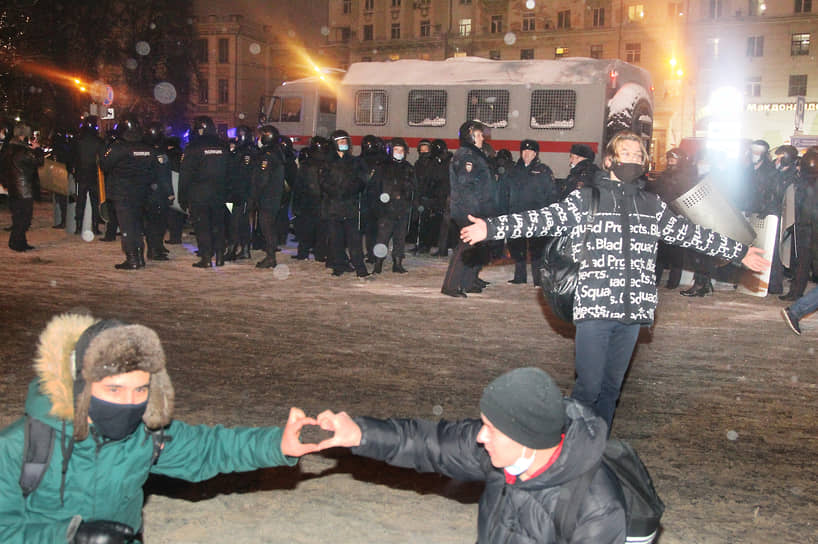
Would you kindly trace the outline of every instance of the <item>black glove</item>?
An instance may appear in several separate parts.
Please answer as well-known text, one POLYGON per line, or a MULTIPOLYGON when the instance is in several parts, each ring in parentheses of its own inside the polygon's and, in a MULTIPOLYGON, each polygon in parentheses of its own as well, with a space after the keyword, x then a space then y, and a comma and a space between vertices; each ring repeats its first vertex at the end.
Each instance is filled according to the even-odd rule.
POLYGON ((80 524, 74 537, 71 544, 125 544, 131 540, 135 535, 134 530, 129 526, 115 521, 99 520, 93 521, 85 521, 80 524))

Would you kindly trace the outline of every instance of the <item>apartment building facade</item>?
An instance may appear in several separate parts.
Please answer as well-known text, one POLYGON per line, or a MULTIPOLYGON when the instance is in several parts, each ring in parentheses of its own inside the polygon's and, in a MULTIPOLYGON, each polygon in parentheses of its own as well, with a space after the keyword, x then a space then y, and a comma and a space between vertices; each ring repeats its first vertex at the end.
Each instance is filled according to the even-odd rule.
POLYGON ((818 94, 809 87, 818 84, 818 71, 809 42, 818 30, 818 0, 813 11, 812 0, 496 0, 329 0, 329 45, 337 48, 342 67, 352 62, 415 59, 437 60, 466 55, 498 59, 553 59, 570 56, 621 59, 641 66, 653 75, 655 103, 653 149, 661 152, 679 143, 682 137, 730 132, 755 138, 767 138, 773 146, 784 142, 792 133, 796 96, 804 96, 805 114, 802 132, 818 134, 815 104, 818 94), (724 122, 725 111, 712 111, 729 95, 735 120, 724 122))

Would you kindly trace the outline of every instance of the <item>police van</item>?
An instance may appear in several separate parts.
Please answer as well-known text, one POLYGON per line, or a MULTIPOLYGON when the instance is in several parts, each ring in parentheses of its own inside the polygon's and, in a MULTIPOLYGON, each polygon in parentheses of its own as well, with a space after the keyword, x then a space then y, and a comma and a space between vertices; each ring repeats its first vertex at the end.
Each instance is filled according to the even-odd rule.
MULTIPOLYGON (((564 177, 568 172, 567 155, 573 143, 587 144, 598 154, 613 134, 624 129, 635 130, 649 146, 652 133, 654 105, 651 78, 647 71, 622 61, 570 57, 556 60, 498 61, 473 57, 458 57, 440 61, 407 60, 353 63, 335 87, 335 127, 348 131, 357 154, 363 136, 370 134, 386 139, 402 137, 412 149, 410 160, 416 158, 415 149, 420 139, 443 139, 451 150, 458 147, 458 129, 465 120, 478 120, 488 127, 488 143, 496 150, 506 148, 516 155, 520 140, 531 139, 539 142, 542 160, 551 166, 558 177, 564 177)), ((282 112, 287 111, 285 99, 292 104, 287 120, 273 112, 269 120, 285 135, 295 136, 303 146, 312 134, 325 135, 330 132, 328 123, 323 134, 312 120, 321 115, 322 95, 325 105, 333 91, 326 85, 300 80, 279 86, 275 93, 282 112), (295 118, 302 120, 297 125, 291 124, 295 118)))

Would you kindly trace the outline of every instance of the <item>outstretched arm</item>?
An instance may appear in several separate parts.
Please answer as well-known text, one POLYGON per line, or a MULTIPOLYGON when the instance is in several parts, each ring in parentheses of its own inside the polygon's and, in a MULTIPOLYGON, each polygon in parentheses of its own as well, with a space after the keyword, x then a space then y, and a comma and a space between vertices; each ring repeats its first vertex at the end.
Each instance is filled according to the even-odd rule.
POLYGON ((473 245, 486 239, 487 235, 487 228, 485 220, 469 215, 468 214, 468 219, 473 223, 470 225, 462 228, 460 232, 460 239, 464 242, 473 245))

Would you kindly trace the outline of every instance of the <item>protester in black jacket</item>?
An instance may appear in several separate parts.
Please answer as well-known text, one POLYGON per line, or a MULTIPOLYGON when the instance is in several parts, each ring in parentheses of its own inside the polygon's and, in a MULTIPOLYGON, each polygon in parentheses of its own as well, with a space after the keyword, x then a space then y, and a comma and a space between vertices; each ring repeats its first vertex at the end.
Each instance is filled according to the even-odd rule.
POLYGON ((225 221, 224 214, 226 198, 226 186, 228 151, 227 146, 220 140, 213 120, 205 115, 195 118, 191 132, 191 143, 185 148, 182 160, 179 182, 179 200, 183 209, 189 209, 197 240, 200 260, 192 265, 198 268, 209 268, 215 253, 215 266, 222 266, 224 262, 225 240, 225 221))
MULTIPOLYGON (((523 140, 520 145, 520 158, 505 177, 505 185, 508 190, 508 213, 519 213, 532 209, 537 209, 547 206, 556 200, 556 190, 551 169, 539 161, 539 144, 533 140, 523 140)), ((542 267, 543 252, 548 238, 544 237, 512 239, 507 242, 510 255, 515 262, 514 278, 508 281, 513 284, 527 284, 526 262, 530 258, 533 281, 534 285, 540 285, 540 271, 542 267)))
POLYGON ((658 300, 655 281, 656 242, 660 239, 670 243, 743 264, 758 272, 770 267, 761 249, 747 246, 675 215, 658 197, 643 190, 640 179, 649 164, 649 157, 640 136, 630 131, 622 131, 612 138, 606 150, 608 169, 593 181, 599 193, 598 209, 589 223, 593 188, 585 187, 574 192, 566 199, 541 209, 484 220, 473 216, 467 218, 475 224, 461 229, 461 241, 469 243, 490 239, 569 235, 573 260, 579 264, 573 310, 576 349, 575 368, 577 378, 572 394, 573 398, 595 409, 610 429, 620 391, 641 326, 652 324, 658 300))
POLYGON ((577 514, 578 523, 569 543, 619 544, 626 540, 626 517, 620 489, 608 472, 599 466, 606 441, 606 424, 588 408, 578 402, 564 398, 549 374, 537 368, 518 368, 498 377, 484 390, 480 403, 481 419, 436 422, 410 419, 381 420, 365 417, 350 418, 346 413, 323 412, 316 418, 321 427, 335 435, 320 444, 320 448, 351 447, 354 454, 384 461, 392 465, 424 472, 436 472, 458 480, 486 482, 479 504, 477 538, 479 544, 556 544, 561 542, 555 519, 560 491, 588 471, 595 471, 588 491, 581 500, 577 514))
POLYGON ((278 225, 277 218, 281 205, 284 190, 285 160, 279 141, 279 134, 277 129, 269 124, 259 128, 259 140, 261 147, 261 151, 254 164, 252 175, 250 199, 254 208, 258 209, 261 228, 265 241, 265 258, 256 264, 256 268, 273 268, 277 265, 275 254, 277 247, 278 235, 277 231, 278 225))
POLYGON ((358 277, 370 276, 363 259, 361 235, 359 229, 359 198, 364 188, 367 175, 362 162, 351 154, 349 147, 349 134, 343 130, 336 130, 330 136, 335 150, 328 162, 326 174, 322 181, 322 192, 327 195, 327 213, 329 224, 330 248, 332 255, 333 276, 340 276, 349 270, 349 263, 351 263, 358 277), (349 255, 345 254, 348 249, 349 255))
POLYGON ((105 175, 106 191, 106 201, 112 202, 122 236, 121 244, 126 260, 116 265, 117 270, 134 270, 145 266, 144 254, 143 219, 149 187, 157 177, 158 157, 154 149, 142 141, 143 132, 137 117, 131 114, 125 114, 116 125, 117 137, 107 150, 101 161, 100 165, 105 175))
MULTIPOLYGON (((450 164, 451 198, 450 202, 451 218, 460 228, 470 224, 469 215, 491 216, 496 214, 496 185, 495 176, 488 159, 482 150, 484 135, 483 125, 475 121, 468 121, 461 126, 459 131, 460 147, 454 155, 450 164)), ((456 247, 451 257, 441 291, 445 295, 465 298, 467 293, 480 293, 485 285, 478 279, 479 271, 488 260, 488 251, 483 247, 472 248, 461 241, 456 247)))
POLYGON ((7 139, 3 146, 2 153, 2 164, 0 164, 0 180, 8 193, 9 205, 12 217, 12 224, 8 247, 14 251, 20 252, 35 249, 27 243, 26 232, 30 228, 33 212, 33 205, 35 186, 35 177, 38 167, 44 165, 44 155, 39 143, 35 138, 29 144, 26 139, 30 137, 30 127, 23 125, 19 125, 13 128, 13 138, 7 139))
POLYGON ((392 254, 393 264, 392 272, 406 274, 407 270, 402 265, 405 254, 405 240, 408 223, 408 215, 413 206, 413 197, 416 193, 416 180, 414 167, 405 159, 407 148, 406 142, 401 138, 394 138, 391 142, 392 158, 377 166, 373 178, 379 193, 376 218, 378 227, 375 246, 373 250, 378 260, 375 265, 374 272, 381 273, 390 238, 393 244, 392 254))

